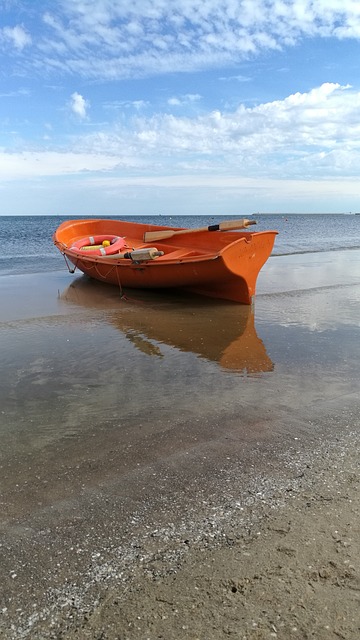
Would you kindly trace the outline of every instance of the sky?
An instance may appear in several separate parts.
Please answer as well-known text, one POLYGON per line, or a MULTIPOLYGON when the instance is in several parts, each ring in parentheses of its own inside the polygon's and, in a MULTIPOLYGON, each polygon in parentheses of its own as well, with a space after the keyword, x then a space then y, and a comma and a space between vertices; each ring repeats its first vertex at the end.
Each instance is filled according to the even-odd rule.
POLYGON ((360 0, 127 0, 0 0, 0 215, 149 215, 244 215, 253 213, 360 212, 360 0))

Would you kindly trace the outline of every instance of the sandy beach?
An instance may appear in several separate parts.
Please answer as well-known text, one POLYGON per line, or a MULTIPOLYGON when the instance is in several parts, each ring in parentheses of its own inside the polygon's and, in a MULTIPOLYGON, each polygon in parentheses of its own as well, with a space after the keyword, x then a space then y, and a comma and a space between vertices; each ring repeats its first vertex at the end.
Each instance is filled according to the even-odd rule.
POLYGON ((187 297, 134 292, 121 300, 116 290, 64 272, 1 278, 0 340, 2 365, 0 375, 1 494, 0 527, 0 637, 5 639, 190 640, 245 639, 357 639, 360 635, 359 398, 360 360, 360 250, 272 257, 261 272, 254 308, 187 297))

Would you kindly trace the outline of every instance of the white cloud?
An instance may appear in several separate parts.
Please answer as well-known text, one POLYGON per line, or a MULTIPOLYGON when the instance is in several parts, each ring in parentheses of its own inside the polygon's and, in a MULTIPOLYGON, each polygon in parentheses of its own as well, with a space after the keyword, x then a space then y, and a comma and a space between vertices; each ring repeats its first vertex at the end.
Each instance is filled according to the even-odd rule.
POLYGON ((29 96, 31 93, 29 89, 21 88, 18 89, 13 91, 9 91, 2 93, 0 93, 0 98, 9 98, 18 97, 29 96))
MULTIPOLYGON (((59 153, 56 149, 18 154, 1 154, 0 175, 5 180, 28 175, 36 176, 98 171, 113 172, 131 170, 145 171, 151 175, 182 175, 193 170, 199 181, 203 175, 213 175, 225 180, 225 176, 237 174, 243 178, 267 180, 298 180, 304 178, 311 180, 357 180, 360 170, 360 92, 348 87, 333 83, 326 83, 307 92, 291 94, 283 100, 266 102, 250 108, 240 104, 236 110, 224 112, 217 110, 194 117, 177 117, 167 114, 159 114, 148 118, 138 116, 124 122, 123 117, 110 127, 75 137, 68 152, 59 153)), ((87 114, 82 109, 82 101, 73 101, 80 104, 80 114, 87 114)))
POLYGON ((99 171, 107 171, 116 167, 118 159, 107 155, 78 153, 72 152, 63 153, 44 151, 36 152, 26 151, 19 153, 6 153, 0 150, 0 174, 2 181, 26 178, 34 178, 48 176, 55 176, 75 174, 86 172, 99 171))
POLYGON ((2 36, 6 41, 11 42, 14 47, 19 51, 22 51, 24 48, 32 43, 32 39, 25 29, 21 25, 17 25, 14 27, 4 27, 1 31, 2 36))
POLYGON ((329 196, 338 196, 345 195, 358 198, 359 191, 357 179, 321 180, 308 181, 304 180, 274 179, 262 179, 260 183, 256 178, 250 178, 239 175, 226 175, 226 176, 210 174, 194 175, 193 173, 185 175, 140 176, 134 177, 129 176, 123 177, 111 177, 104 174, 100 176, 89 176, 88 182, 97 188, 112 188, 127 187, 177 189, 194 189, 232 190, 235 194, 245 190, 254 194, 257 192, 275 199, 280 192, 284 197, 300 198, 304 196, 314 197, 325 192, 329 196))
POLYGON ((228 82, 240 82, 238 83, 244 82, 248 82, 252 79, 250 77, 241 75, 233 75, 231 76, 227 76, 219 77, 220 82, 221 81, 228 82))
POLYGON ((295 93, 282 100, 278 100, 250 107, 240 104, 235 111, 222 112, 218 110, 192 118, 161 114, 148 118, 134 118, 131 124, 115 127, 113 131, 84 137, 77 144, 88 152, 93 148, 98 153, 110 148, 112 153, 121 155, 123 149, 132 149, 135 155, 149 161, 149 166, 156 161, 160 167, 172 166, 180 170, 185 159, 188 164, 191 158, 197 171, 199 159, 207 159, 215 170, 228 171, 235 167, 248 175, 257 175, 263 177, 301 177, 305 175, 323 176, 338 175, 342 170, 346 176, 358 175, 360 171, 360 93, 348 87, 333 83, 326 83, 306 93, 295 93))
MULTIPOLYGON (((40 37, 33 38, 33 54, 27 58, 26 63, 52 72, 75 73, 88 78, 114 79, 177 71, 196 70, 232 64, 264 51, 298 43, 308 37, 360 38, 360 4, 354 0, 265 0, 208 0, 200 3, 194 0, 179 0, 176 4, 158 0, 135 0, 130 3, 123 0, 63 0, 56 5, 56 9, 49 3, 50 8, 43 16, 43 31, 40 37)), ((22 26, 13 28, 7 27, 3 30, 19 49, 31 42, 30 37, 22 26)))
POLYGON ((112 110, 133 109, 136 111, 140 111, 144 109, 149 106, 150 102, 143 100, 132 100, 134 101, 126 100, 118 100, 116 101, 108 101, 103 103, 102 108, 112 110))
POLYGON ((90 105, 88 103, 79 93, 75 92, 71 95, 71 109, 73 113, 81 119, 86 119, 87 115, 87 109, 90 105))
POLYGON ((198 94, 185 94, 177 97, 175 96, 168 99, 168 104, 171 106, 181 106, 199 101, 202 97, 198 94))

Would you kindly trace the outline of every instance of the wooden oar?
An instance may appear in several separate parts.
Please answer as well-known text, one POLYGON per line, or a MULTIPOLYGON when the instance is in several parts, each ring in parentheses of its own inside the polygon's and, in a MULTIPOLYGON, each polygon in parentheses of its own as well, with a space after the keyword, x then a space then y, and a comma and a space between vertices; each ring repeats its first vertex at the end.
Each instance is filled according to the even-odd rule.
POLYGON ((175 236, 185 234, 209 231, 220 231, 241 229, 256 224, 256 220, 241 219, 237 220, 230 220, 221 222, 221 223, 200 228, 189 228, 177 231, 175 230, 152 231, 144 233, 144 242, 151 242, 166 239, 175 236))

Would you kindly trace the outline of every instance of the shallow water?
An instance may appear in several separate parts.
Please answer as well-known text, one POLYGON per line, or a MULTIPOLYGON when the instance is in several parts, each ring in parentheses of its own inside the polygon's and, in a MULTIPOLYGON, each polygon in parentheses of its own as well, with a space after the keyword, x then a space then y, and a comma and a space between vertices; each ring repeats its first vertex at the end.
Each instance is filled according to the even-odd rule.
POLYGON ((41 454, 44 468, 57 451, 69 456, 74 438, 83 443, 80 455, 94 455, 93 447, 101 438, 120 439, 132 429, 136 440, 144 434, 147 439, 165 430, 172 435, 172 447, 182 446, 176 439, 180 425, 193 424, 194 438, 200 425, 217 422, 220 430, 229 421, 235 421, 245 440, 250 437, 251 425, 257 423, 257 438, 268 437, 272 428, 290 430, 289 419, 299 412, 306 417, 345 396, 356 400, 360 366, 359 315, 360 299, 360 251, 271 258, 263 269, 254 306, 250 307, 196 297, 145 292, 128 292, 128 299, 121 299, 117 288, 60 272, 4 278, 1 284, 1 297, 7 301, 1 311, 0 340, 2 363, 0 374, 0 433, 2 444, 0 455, 2 460, 41 454))

